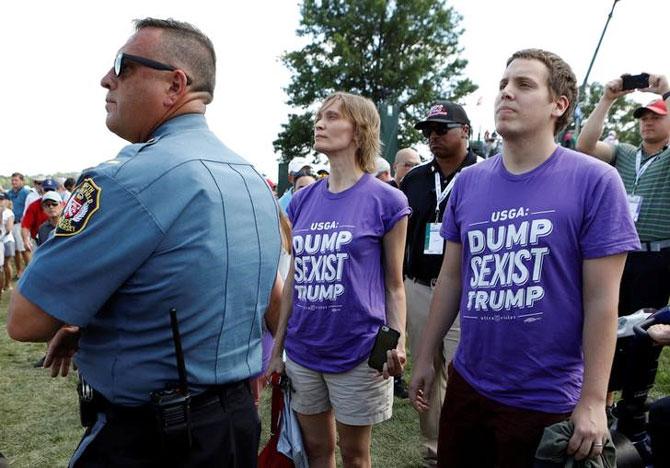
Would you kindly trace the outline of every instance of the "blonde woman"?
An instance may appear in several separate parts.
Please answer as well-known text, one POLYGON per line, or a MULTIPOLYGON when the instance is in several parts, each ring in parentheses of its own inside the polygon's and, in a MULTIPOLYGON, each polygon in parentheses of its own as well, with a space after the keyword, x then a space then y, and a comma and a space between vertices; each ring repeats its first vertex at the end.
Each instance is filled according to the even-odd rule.
POLYGON ((372 425, 390 419, 393 399, 392 375, 400 375, 404 362, 405 298, 402 279, 402 264, 409 206, 403 193, 371 175, 380 147, 379 135, 380 121, 376 108, 369 99, 346 93, 335 93, 326 99, 318 112, 314 130, 315 150, 327 155, 330 165, 330 175, 304 188, 294 195, 288 208, 288 216, 293 225, 292 242, 292 265, 284 288, 278 328, 269 371, 282 371, 282 352, 287 351, 285 367, 293 386, 292 406, 298 416, 311 468, 335 467, 335 443, 338 436, 344 466, 370 467, 370 442, 372 425), (402 332, 398 347, 389 352, 383 375, 369 367, 367 362, 378 331, 383 324, 402 332))

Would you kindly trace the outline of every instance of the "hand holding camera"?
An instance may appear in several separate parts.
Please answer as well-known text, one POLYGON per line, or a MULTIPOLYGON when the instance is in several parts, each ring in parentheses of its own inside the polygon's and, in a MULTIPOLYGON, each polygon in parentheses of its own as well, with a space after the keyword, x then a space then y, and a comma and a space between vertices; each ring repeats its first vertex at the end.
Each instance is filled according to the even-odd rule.
POLYGON ((641 73, 636 75, 625 74, 618 78, 611 81, 606 84, 604 98, 613 100, 637 90, 645 92, 649 92, 661 95, 670 91, 670 86, 667 79, 664 75, 658 75, 646 73, 641 73))

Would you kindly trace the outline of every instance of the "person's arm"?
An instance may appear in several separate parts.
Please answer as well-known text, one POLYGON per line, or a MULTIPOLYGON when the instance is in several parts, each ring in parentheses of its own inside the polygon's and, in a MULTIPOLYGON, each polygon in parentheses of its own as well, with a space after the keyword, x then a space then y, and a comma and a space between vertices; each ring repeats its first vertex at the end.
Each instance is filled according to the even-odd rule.
MULTIPOLYGON (((650 74, 649 81, 649 87, 647 88, 641 89, 641 91, 655 93, 662 97, 662 95, 670 91, 670 85, 668 81, 666 76, 662 75, 650 74)), ((665 100, 666 105, 670 104, 670 96, 665 100)))
POLYGON ((396 222, 392 229, 385 234, 383 238, 385 286, 386 320, 389 327, 400 332, 400 337, 396 349, 388 352, 388 358, 383 371, 384 378, 394 375, 401 375, 406 359, 405 340, 406 318, 406 302, 402 271, 404 251, 408 220, 406 216, 396 222))
POLYGON ((17 287, 12 293, 9 308, 7 324, 7 331, 9 336, 15 340, 25 342, 44 342, 48 341, 53 337, 63 324, 62 322, 43 311, 42 309, 25 298, 17 287))
POLYGON ((21 231, 21 235, 23 240, 24 246, 26 250, 31 251, 32 249, 32 244, 31 239, 30 230, 22 226, 21 231))
POLYGON ((31 250, 32 244, 30 241, 31 237, 31 233, 30 229, 34 221, 35 216, 33 210, 27 208, 25 211, 21 221, 21 235, 24 245, 27 250, 31 250))
POLYGON ((14 223, 14 218, 13 213, 12 215, 8 217, 5 227, 6 227, 7 234, 11 234, 13 229, 14 223))
POLYGON ((575 427, 566 452, 579 460, 600 455, 607 436, 607 420, 605 408, 609 377, 615 349, 617 324, 617 307, 619 296, 619 286, 627 254, 620 254, 605 257, 583 260, 583 300, 584 318, 582 343, 584 359, 584 372, 581 396, 570 418, 575 427))
POLYGON ((292 307, 294 279, 294 273, 295 269, 293 256, 291 256, 291 266, 287 277, 284 283, 278 322, 276 332, 274 336, 274 345, 272 351, 271 358, 266 374, 269 377, 273 372, 282 373, 284 369, 283 359, 284 345, 288 322, 292 312, 292 307))
POLYGON ((279 273, 277 273, 273 287, 271 291, 268 307, 264 315, 265 324, 273 337, 276 333, 280 315, 280 310, 282 298, 284 281, 279 273))
POLYGON ((430 308, 429 316, 422 332, 420 343, 416 354, 410 389, 410 399, 417 410, 424 411, 428 409, 432 384, 434 378, 433 363, 433 357, 444 336, 451 327, 458 314, 461 295, 461 268, 462 244, 447 240, 442 266, 433 293, 430 308))
POLYGON ((632 90, 622 91, 622 79, 618 78, 607 83, 605 86, 603 95, 593 111, 584 124, 578 137, 576 144, 576 149, 581 152, 585 153, 607 162, 611 162, 614 157, 614 147, 599 140, 603 130, 603 126, 609 110, 616 99, 632 92, 632 90))

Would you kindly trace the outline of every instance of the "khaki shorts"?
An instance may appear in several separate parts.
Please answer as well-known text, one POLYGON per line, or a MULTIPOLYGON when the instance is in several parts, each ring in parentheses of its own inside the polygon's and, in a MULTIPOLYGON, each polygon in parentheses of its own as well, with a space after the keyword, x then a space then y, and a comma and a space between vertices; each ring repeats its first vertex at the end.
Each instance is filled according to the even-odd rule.
POLYGON ((15 242, 15 246, 16 252, 22 252, 26 251, 21 231, 21 227, 20 222, 19 223, 14 225, 12 231, 15 242))
POLYGON ((285 367, 294 391, 292 395, 291 404, 293 410, 304 415, 315 415, 333 409, 335 414, 335 419, 341 423, 354 426, 365 426, 375 424, 390 419, 392 415, 393 393, 393 381, 392 377, 386 380, 373 369, 369 367, 366 360, 349 371, 341 373, 322 373, 308 369, 292 361, 287 357, 285 367))

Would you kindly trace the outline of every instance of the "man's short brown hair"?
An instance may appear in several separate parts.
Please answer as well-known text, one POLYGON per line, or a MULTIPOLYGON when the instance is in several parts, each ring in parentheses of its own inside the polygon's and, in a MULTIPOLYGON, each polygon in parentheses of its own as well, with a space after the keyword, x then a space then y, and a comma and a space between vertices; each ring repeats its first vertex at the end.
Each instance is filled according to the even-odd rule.
POLYGON ((569 105, 565 112, 556 120, 554 132, 555 135, 567 127, 572 117, 577 102, 578 94, 577 82, 576 77, 571 68, 562 58, 551 52, 540 49, 524 49, 514 53, 507 61, 507 67, 514 59, 519 59, 536 60, 541 62, 548 68, 548 87, 554 99, 564 95, 569 101, 569 105))
POLYGON ((212 101, 215 87, 216 69, 216 57, 213 45, 210 39, 192 24, 171 19, 158 19, 149 17, 142 19, 134 20, 136 31, 145 28, 155 28, 163 30, 159 52, 162 59, 175 66, 187 68, 191 75, 193 91, 205 92, 210 95, 206 104, 212 101))

